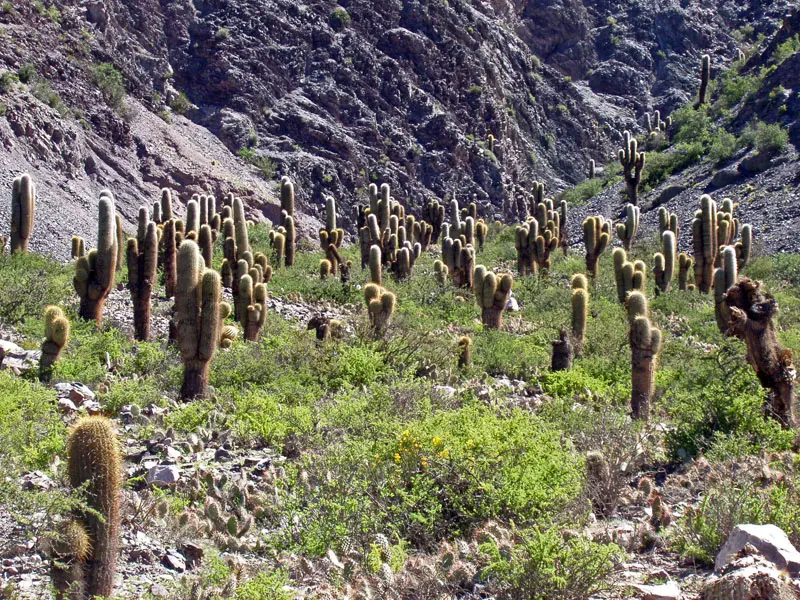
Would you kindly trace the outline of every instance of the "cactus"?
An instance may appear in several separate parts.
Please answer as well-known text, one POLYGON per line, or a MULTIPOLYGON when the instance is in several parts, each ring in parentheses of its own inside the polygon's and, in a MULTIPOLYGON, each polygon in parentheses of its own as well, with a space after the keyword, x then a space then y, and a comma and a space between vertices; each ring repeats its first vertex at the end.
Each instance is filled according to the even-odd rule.
POLYGON ((794 386, 795 372, 791 350, 781 346, 777 338, 774 320, 779 308, 774 298, 762 291, 760 282, 746 278, 741 278, 725 293, 724 300, 730 312, 730 320, 727 335, 734 336, 744 341, 747 348, 747 360, 753 368, 763 388, 769 391, 766 403, 766 412, 778 420, 783 428, 794 428, 798 426, 795 410, 794 386))
POLYGON ((500 329, 502 325, 502 314, 507 304, 513 285, 513 278, 509 273, 499 277, 481 265, 475 268, 474 279, 474 290, 476 302, 481 308, 481 321, 485 327, 493 329, 500 329))
POLYGON ((327 280, 331 275, 331 264, 329 260, 325 259, 321 259, 319 263, 319 271, 321 280, 327 280))
POLYGON ((601 216, 593 216, 586 219, 583 224, 583 238, 586 251, 586 262, 587 274, 594 279, 597 275, 597 265, 599 257, 609 245, 611 233, 611 221, 605 219, 601 216))
POLYGON ((116 241, 117 257, 115 265, 115 271, 121 271, 122 265, 125 258, 124 254, 125 252, 125 244, 126 238, 123 230, 121 217, 118 213, 115 214, 116 234, 116 241))
POLYGON ((431 225, 432 229, 431 236, 431 243, 438 243, 445 218, 445 207, 439 203, 439 201, 435 199, 430 199, 423 209, 422 218, 431 225))
POLYGON ((457 365, 460 370, 468 367, 472 364, 471 353, 472 340, 467 336, 461 336, 458 340, 458 358, 457 365))
POLYGON ((590 179, 594 179, 596 175, 596 164, 594 159, 590 159, 589 161, 588 174, 588 178, 590 179))
POLYGON ((68 343, 70 334, 70 324, 63 311, 59 306, 46 306, 44 313, 45 331, 45 339, 42 344, 41 349, 41 356, 39 364, 39 377, 42 382, 49 382, 52 372, 52 367, 59 358, 61 353, 68 343))
POLYGON ((750 259, 752 240, 752 227, 748 224, 744 224, 741 229, 741 240, 734 245, 737 261, 737 269, 739 272, 743 271, 750 259))
POLYGON ((663 292, 667 292, 672 281, 674 273, 675 258, 676 252, 676 240, 675 235, 672 230, 667 230, 662 233, 662 253, 656 253, 654 256, 654 271, 656 287, 656 293, 663 292))
POLYGON ((571 331, 573 351, 575 356, 581 356, 585 342, 588 316, 589 293, 588 286, 588 281, 585 275, 581 274, 576 274, 571 278, 572 298, 571 331))
POLYGON ((663 235, 664 231, 672 231, 676 240, 678 239, 679 235, 678 216, 674 213, 670 213, 665 207, 661 207, 658 212, 659 224, 659 235, 663 235))
POLYGON ((475 222, 475 238, 477 242, 477 247, 479 251, 483 250, 483 249, 488 232, 488 227, 483 219, 481 219, 475 222))
POLYGON ((542 208, 542 219, 549 217, 554 217, 547 220, 545 226, 541 226, 538 219, 529 219, 525 224, 518 226, 516 232, 517 264, 520 275, 535 274, 539 268, 545 271, 549 269, 551 264, 550 253, 557 248, 559 239, 558 216, 554 211, 547 212, 544 204, 536 205, 542 208))
POLYGON ((168 298, 174 296, 177 278, 177 237, 175 219, 168 219, 165 224, 161 238, 163 249, 163 266, 165 293, 168 298))
POLYGON ((370 247, 369 258, 370 282, 378 285, 382 285, 382 261, 381 250, 379 246, 375 245, 370 247))
POLYGON ((213 247, 214 243, 213 238, 213 232, 211 228, 208 224, 202 224, 200 227, 197 239, 197 243, 200 249, 205 264, 207 268, 211 268, 213 259, 213 247))
POLYGON ((177 338, 184 366, 184 371, 181 395, 182 399, 191 399, 207 395, 209 367, 220 339, 221 323, 221 314, 230 310, 221 306, 221 285, 220 276, 212 270, 204 268, 198 246, 188 239, 182 244, 178 254, 178 275, 175 299, 177 338))
MULTIPOLYGON (((274 264, 280 265, 284 260, 286 245, 286 239, 284 233, 275 233, 271 238, 271 245, 274 251, 273 260, 274 264)), ((234 277, 234 288, 236 288, 236 280, 234 277)))
POLYGON ((373 283, 368 283, 364 289, 364 295, 370 321, 373 331, 376 336, 383 332, 387 325, 394 311, 396 300, 395 295, 378 285, 373 283))
POLYGON ((441 285, 446 285, 449 271, 447 266, 440 260, 436 260, 433 265, 434 271, 434 275, 437 282, 441 285))
POLYGON ((291 179, 287 176, 282 176, 280 184, 280 195, 281 217, 279 224, 279 226, 286 228, 285 217, 294 217, 295 197, 294 187, 291 179))
POLYGON ((474 249, 470 246, 463 246, 461 238, 455 239, 448 237, 444 237, 442 245, 442 253, 443 259, 453 283, 457 287, 472 287, 473 283, 474 259, 474 249))
POLYGON ((80 236, 72 236, 72 246, 71 255, 72 259, 78 259, 86 254, 85 249, 85 243, 84 239, 80 236))
POLYGON ((233 208, 234 236, 236 244, 237 253, 237 257, 241 257, 246 252, 250 252, 250 247, 247 226, 247 222, 245 218, 243 200, 237 196, 233 201, 233 208))
POLYGON ((76 273, 73 281, 74 287, 80 299, 79 316, 86 320, 94 320, 99 326, 102 322, 102 312, 105 301, 113 286, 117 257, 117 244, 115 211, 113 197, 109 191, 103 191, 100 196, 99 209, 98 240, 98 247, 76 261, 76 273))
POLYGON ((706 54, 701 57, 701 80, 698 93, 698 98, 693 108, 697 109, 706 103, 706 95, 708 86, 710 79, 711 64, 709 55, 706 54))
POLYGON ((680 253, 678 257, 679 275, 678 274, 679 286, 679 291, 687 291, 688 285, 689 275, 693 265, 693 261, 691 257, 684 253, 680 253))
POLYGON ((172 208, 172 200, 171 191, 166 188, 162 188, 160 197, 161 217, 164 222, 168 221, 174 218, 172 208))
POLYGON ((267 297, 267 290, 265 284, 261 283, 255 283, 251 275, 245 274, 240 279, 239 297, 237 301, 242 303, 244 309, 240 311, 240 321, 246 340, 254 341, 258 340, 261 329, 266 321, 267 309, 266 301, 267 297))
POLYGON ((559 371, 570 370, 572 366, 573 356, 573 346, 570 340, 570 336, 567 330, 562 327, 559 331, 559 338, 552 341, 552 351, 551 370, 555 372, 559 371))
POLYGON ((30 176, 26 173, 14 179, 12 186, 10 249, 11 254, 18 252, 27 253, 29 240, 33 231, 36 196, 36 187, 30 176))
POLYGON ((623 173, 626 185, 629 202, 635 206, 638 204, 638 189, 641 178, 641 173, 645 163, 645 152, 638 152, 638 144, 635 138, 626 130, 623 135, 624 143, 623 148, 619 149, 618 154, 618 159, 623 168, 623 173))
POLYGON ((562 200, 559 205, 558 210, 559 221, 558 222, 558 245, 562 250, 565 258, 567 255, 569 243, 568 220, 568 206, 566 200, 562 200))
MULTIPOLYGON (((76 567, 64 575, 76 577, 79 581, 72 580, 74 590, 79 590, 77 594, 58 595, 62 597, 111 598, 113 593, 119 547, 121 486, 123 477, 119 445, 111 421, 104 417, 90 416, 79 420, 71 430, 67 441, 68 471, 71 488, 86 490, 86 502, 90 510, 83 511, 68 525, 73 533, 56 548, 56 553, 70 558, 76 567)), ((57 591, 63 593, 68 591, 63 588, 57 591)), ((54 564, 54 572, 60 569, 54 564)))
POLYGON ((695 213, 695 217, 692 222, 692 228, 694 255, 694 270, 696 286, 701 293, 709 293, 712 284, 714 268, 718 250, 717 215, 717 206, 710 196, 704 194, 701 198, 701 209, 695 213))
POLYGON ((145 230, 141 243, 136 236, 129 239, 127 245, 127 261, 129 285, 133 304, 134 320, 134 336, 136 340, 145 341, 149 340, 151 315, 151 297, 153 288, 156 282, 157 272, 158 244, 158 234, 155 222, 150 221, 147 209, 143 207, 145 212, 140 211, 139 220, 139 228, 145 230))
POLYGON ((639 261, 632 263, 627 260, 626 250, 616 247, 612 255, 613 259, 616 286, 619 302, 624 304, 630 292, 635 291, 645 291, 646 275, 644 264, 639 261))
POLYGON ((623 244, 624 249, 628 252, 630 252, 635 236, 638 230, 640 214, 640 208, 628 202, 625 208, 626 219, 624 223, 617 223, 616 228, 617 236, 623 244))
POLYGON ((725 300, 725 295, 728 289, 735 285, 738 279, 738 275, 736 255, 736 249, 732 246, 726 246, 723 251, 723 258, 721 262, 721 266, 715 270, 714 280, 715 315, 719 330, 722 334, 726 333, 730 325, 730 311, 725 300))
POLYGON ((653 393, 655 374, 656 358, 661 346, 661 331, 652 325, 648 317, 647 300, 643 293, 639 291, 634 291, 628 296, 627 303, 630 325, 630 336, 632 375, 632 393, 631 402, 633 418, 647 421, 649 417, 650 403, 653 393))
POLYGON ((586 476, 588 490, 593 510, 599 518, 611 517, 616 507, 618 494, 612 492, 613 483, 611 469, 603 453, 599 451, 591 451, 586 454, 586 476))

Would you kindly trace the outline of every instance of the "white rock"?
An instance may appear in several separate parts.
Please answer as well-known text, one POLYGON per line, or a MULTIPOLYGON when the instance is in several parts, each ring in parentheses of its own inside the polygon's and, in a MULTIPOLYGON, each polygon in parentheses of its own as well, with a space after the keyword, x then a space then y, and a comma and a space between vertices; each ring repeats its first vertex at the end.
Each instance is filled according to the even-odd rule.
POLYGON ((717 556, 714 569, 715 573, 720 573, 729 563, 733 561, 742 549, 749 544, 756 548, 760 555, 772 563, 781 571, 787 571, 791 577, 800 577, 800 553, 793 546, 785 532, 775 525, 740 524, 734 528, 717 556))
POLYGON ((147 477, 147 484, 174 485, 180 480, 180 471, 178 467, 174 465, 156 465, 149 469, 147 477))
POLYGON ((672 581, 665 584, 653 585, 633 584, 630 586, 642 593, 641 600, 679 600, 682 596, 681 591, 677 583, 672 581))

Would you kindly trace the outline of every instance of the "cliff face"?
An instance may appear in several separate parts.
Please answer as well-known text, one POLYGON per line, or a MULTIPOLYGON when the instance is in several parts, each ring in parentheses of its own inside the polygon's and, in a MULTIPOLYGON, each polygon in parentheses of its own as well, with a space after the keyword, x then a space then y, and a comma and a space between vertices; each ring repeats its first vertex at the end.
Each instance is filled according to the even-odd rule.
POLYGON ((28 169, 39 183, 43 205, 71 212, 69 232, 61 225, 51 232, 57 239, 48 250, 62 252, 71 233, 92 234, 97 193, 104 187, 114 189, 125 217, 132 219, 139 204, 153 200, 160 186, 173 186, 185 197, 196 191, 234 192, 245 197, 253 217, 275 218, 275 188, 270 176, 288 174, 298 182, 298 200, 309 231, 324 208, 324 193, 338 197, 344 225, 353 224, 352 206, 363 197, 370 182, 391 182, 396 196, 413 207, 432 196, 454 195, 464 199, 477 195, 487 216, 502 215, 508 183, 544 180, 553 192, 583 178, 588 158, 607 159, 626 128, 637 128, 644 112, 656 108, 668 112, 695 94, 700 54, 712 53, 715 69, 734 58, 739 44, 732 34, 743 27, 753 27, 753 36, 775 30, 788 2, 647 2, 552 0, 469 2, 462 0, 401 1, 207 0, 66 0, 45 4, 22 1, 0 15, 0 69, 16 73, 23 64, 33 64, 37 76, 27 84, 15 84, 0 96, 6 114, 0 118, 0 178, 5 186, 20 171, 28 169), (114 108, 100 91, 95 66, 111 62, 122 74, 128 98, 114 108), (187 98, 185 118, 168 107, 179 108, 187 98), (488 140, 491 133, 497 140, 491 153, 488 140))

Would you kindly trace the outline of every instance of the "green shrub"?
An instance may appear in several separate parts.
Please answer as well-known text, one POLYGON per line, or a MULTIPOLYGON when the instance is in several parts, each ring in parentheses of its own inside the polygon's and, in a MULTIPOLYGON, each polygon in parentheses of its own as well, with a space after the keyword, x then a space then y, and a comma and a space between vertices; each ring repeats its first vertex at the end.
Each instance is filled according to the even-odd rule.
POLYGON ((776 65, 780 65, 784 61, 800 51, 800 34, 797 34, 789 38, 778 46, 773 53, 771 57, 772 62, 776 65))
POLYGON ((18 254, 12 256, 4 255, 0 257, 0 321, 12 325, 19 325, 26 319, 41 319, 45 307, 49 304, 60 304, 72 294, 72 277, 74 273, 74 267, 60 264, 39 255, 31 253, 18 254))
POLYGON ((50 83, 46 80, 42 79, 37 79, 31 86, 31 91, 32 95, 58 112, 63 116, 65 116, 68 110, 57 93, 53 89, 50 83))
POLYGON ((229 29, 224 26, 216 31, 215 36, 215 40, 220 41, 229 40, 231 37, 231 33, 229 29))
POLYGON ((736 136, 720 128, 714 136, 711 143, 708 153, 709 158, 716 164, 721 164, 733 157, 737 150, 739 145, 736 136))
POLYGON ((275 163, 269 158, 258 153, 251 148, 242 148, 239 152, 240 157, 257 168, 265 178, 270 179, 275 178, 276 168, 275 163))
POLYGON ((34 65, 30 63, 24 63, 19 69, 17 74, 20 82, 26 84, 31 82, 35 78, 36 74, 36 69, 34 65))
POLYGON ((768 124, 758 121, 745 135, 748 142, 753 141, 758 152, 775 153, 780 153, 786 150, 789 140, 789 133, 777 123, 768 124))
POLYGON ((111 108, 118 109, 122 106, 126 93, 122 74, 112 63, 103 63, 91 67, 90 72, 92 81, 100 90, 105 101, 111 108))
POLYGON ((8 71, 4 71, 0 76, 0 92, 7 93, 13 89, 15 84, 18 80, 18 76, 8 71))
POLYGON ((761 78, 756 75, 738 75, 732 70, 728 70, 722 75, 720 84, 719 93, 720 102, 723 108, 732 108, 745 98, 751 97, 758 92, 762 82, 761 78))
POLYGON ((288 574, 281 570, 276 570, 269 573, 265 572, 259 573, 255 578, 247 580, 238 586, 234 595, 234 600, 293 600, 296 596, 294 592, 286 588, 291 584, 288 574))
POLYGON ((331 26, 336 30, 341 30, 349 26, 352 20, 351 17, 345 8, 338 6, 332 12, 329 19, 331 26))
POLYGON ((176 114, 184 115, 188 112, 191 107, 191 103, 190 101, 184 92, 180 92, 170 101, 170 107, 176 114))

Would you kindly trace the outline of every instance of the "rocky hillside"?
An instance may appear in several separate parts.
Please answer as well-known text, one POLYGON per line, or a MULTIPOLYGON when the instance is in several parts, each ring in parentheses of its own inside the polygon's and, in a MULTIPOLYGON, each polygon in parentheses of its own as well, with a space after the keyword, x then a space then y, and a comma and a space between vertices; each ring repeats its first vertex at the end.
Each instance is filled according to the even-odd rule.
MULTIPOLYGON (((0 14, 2 93, 0 97, 0 178, 5 187, 18 172, 29 170, 37 181, 48 235, 35 235, 44 250, 63 256, 71 233, 93 237, 91 221, 98 191, 107 186, 115 191, 122 214, 131 222, 140 203, 154 198, 159 187, 170 186, 185 195, 204 190, 244 196, 253 217, 276 217, 274 177, 289 173, 298 183, 298 199, 309 220, 301 225, 312 231, 329 192, 347 209, 362 197, 370 181, 387 181, 411 207, 432 196, 478 196, 488 217, 503 215, 509 184, 544 180, 554 192, 582 180, 589 157, 602 162, 614 151, 624 128, 640 129, 644 112, 659 108, 666 114, 694 97, 700 54, 711 53, 714 72, 725 68, 743 47, 749 47, 778 29, 789 3, 781 0, 747 3, 719 0, 704 3, 549 0, 483 3, 449 0, 421 2, 201 0, 19 1, 3 3, 0 14), (489 134, 497 140, 491 153, 489 134)), ((352 225, 352 210, 344 210, 343 224, 352 225)))

